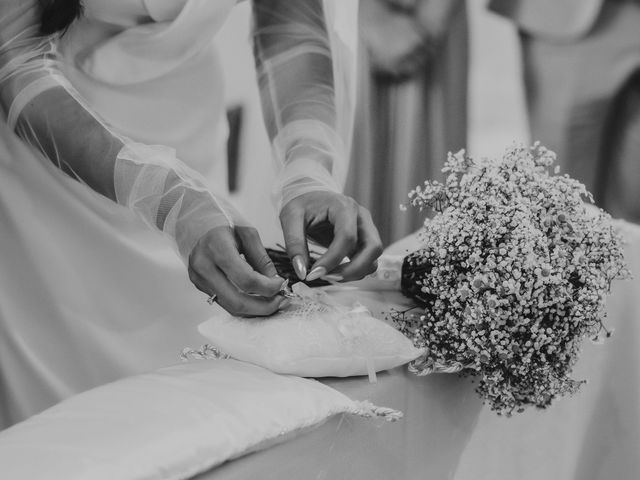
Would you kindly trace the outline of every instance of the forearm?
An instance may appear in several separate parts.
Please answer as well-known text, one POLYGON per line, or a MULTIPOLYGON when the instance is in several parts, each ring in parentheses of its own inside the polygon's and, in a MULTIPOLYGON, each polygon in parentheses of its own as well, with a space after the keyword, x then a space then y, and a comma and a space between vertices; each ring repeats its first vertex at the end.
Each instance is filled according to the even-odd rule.
POLYGON ((41 2, 34 0, 2 0, 0 4, 0 103, 7 116, 6 120, 10 127, 27 142, 39 148, 46 157, 63 170, 110 199, 115 200, 114 179, 114 166, 123 142, 110 132, 94 115, 80 104, 71 87, 58 70, 59 60, 55 45, 58 37, 42 35, 40 25, 42 14, 41 2))
POLYGON ((322 0, 300 0, 294 3, 287 0, 254 0, 254 24, 255 56, 267 130, 272 139, 277 135, 280 128, 293 121, 307 119, 312 111, 313 118, 331 125, 335 125, 335 103, 331 51, 322 4, 322 0))
POLYGON ((345 144, 339 133, 339 116, 336 109, 337 91, 334 81, 334 70, 331 43, 322 0, 303 0, 292 2, 285 0, 254 0, 254 25, 255 55, 265 123, 273 144, 275 157, 281 168, 280 185, 282 192, 281 204, 306 191, 322 189, 329 190, 340 190, 346 168, 347 157, 345 144))
POLYGON ((27 103, 17 120, 16 131, 24 140, 38 147, 46 157, 67 174, 84 183, 97 192, 117 202, 114 186, 114 170, 117 158, 124 145, 123 141, 109 131, 64 88, 60 86, 43 92, 27 103))
POLYGON ((240 216, 228 205, 209 191, 204 180, 177 159, 173 150, 167 147, 149 146, 131 141, 112 131, 87 109, 65 88, 61 86, 45 90, 25 104, 17 118, 16 131, 27 142, 35 146, 53 163, 72 177, 99 193, 136 213, 145 223, 173 237, 185 262, 198 240, 208 231, 219 226, 231 226, 242 222, 240 216))

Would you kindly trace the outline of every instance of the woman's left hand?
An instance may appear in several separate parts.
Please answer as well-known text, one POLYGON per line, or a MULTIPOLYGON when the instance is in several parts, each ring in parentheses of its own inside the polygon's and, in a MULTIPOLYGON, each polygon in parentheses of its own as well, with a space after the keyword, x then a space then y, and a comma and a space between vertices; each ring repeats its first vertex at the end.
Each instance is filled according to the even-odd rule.
POLYGON ((348 281, 360 279, 376 270, 378 257, 382 254, 382 242, 368 210, 358 204, 351 198, 336 192, 326 191, 316 191, 303 194, 289 201, 281 210, 280 217, 287 251, 299 278, 311 281, 320 278, 336 281, 348 281), (309 268, 308 239, 322 246, 327 247, 327 251, 309 268), (342 263, 345 257, 349 258, 350 262, 342 263))

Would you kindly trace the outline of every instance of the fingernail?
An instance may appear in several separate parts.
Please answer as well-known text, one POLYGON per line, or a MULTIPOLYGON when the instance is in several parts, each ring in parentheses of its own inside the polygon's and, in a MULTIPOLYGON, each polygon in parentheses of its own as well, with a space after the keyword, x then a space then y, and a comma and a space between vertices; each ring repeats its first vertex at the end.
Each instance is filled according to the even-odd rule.
POLYGON ((287 298, 285 298, 280 302, 279 309, 284 309, 290 306, 291 302, 291 300, 287 298))
POLYGON ((294 270, 299 279, 304 280, 307 275, 307 269, 304 261, 302 257, 303 256, 298 255, 293 258, 293 264, 294 270))
POLYGON ((325 280, 329 282, 339 282, 343 281, 344 277, 340 275, 334 274, 329 274, 322 277, 322 280, 325 280))
POLYGON ((306 280, 307 281, 312 281, 324 276, 327 274, 327 269, 323 266, 319 266, 314 268, 313 268, 311 272, 307 275, 306 280))

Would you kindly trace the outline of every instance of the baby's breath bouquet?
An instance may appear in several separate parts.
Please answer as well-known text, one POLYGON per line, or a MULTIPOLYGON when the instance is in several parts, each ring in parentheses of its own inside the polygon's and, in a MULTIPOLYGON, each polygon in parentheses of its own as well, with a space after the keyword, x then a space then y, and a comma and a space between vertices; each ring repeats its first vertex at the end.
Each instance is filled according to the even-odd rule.
POLYGON ((628 276, 623 257, 622 242, 608 214, 584 203, 593 199, 580 182, 551 169, 556 155, 538 144, 532 147, 516 147, 509 149, 501 160, 476 162, 462 152, 449 156, 443 171, 447 176, 444 183, 429 180, 409 194, 410 204, 416 208, 436 210, 435 216, 427 220, 421 233, 422 248, 406 257, 403 268, 402 291, 418 303, 418 309, 393 314, 399 329, 427 351, 426 356, 410 365, 413 373, 424 374, 436 371, 460 371, 477 377, 477 391, 498 413, 509 415, 528 406, 547 407, 555 397, 576 391, 583 382, 570 377, 584 339, 598 340, 612 333, 603 326, 605 298, 610 291, 612 280, 628 276))

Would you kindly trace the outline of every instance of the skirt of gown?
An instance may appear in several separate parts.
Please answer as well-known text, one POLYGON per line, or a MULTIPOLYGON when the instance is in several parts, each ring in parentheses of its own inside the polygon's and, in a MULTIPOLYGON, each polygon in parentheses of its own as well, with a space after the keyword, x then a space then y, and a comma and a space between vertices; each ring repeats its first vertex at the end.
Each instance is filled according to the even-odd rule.
POLYGON ((182 348, 203 343, 195 327, 213 313, 204 296, 193 287, 170 239, 146 227, 128 211, 66 176, 17 137, 2 122, 0 132, 0 428, 8 426, 41 410, 72 394, 121 377, 177 362, 182 348))

